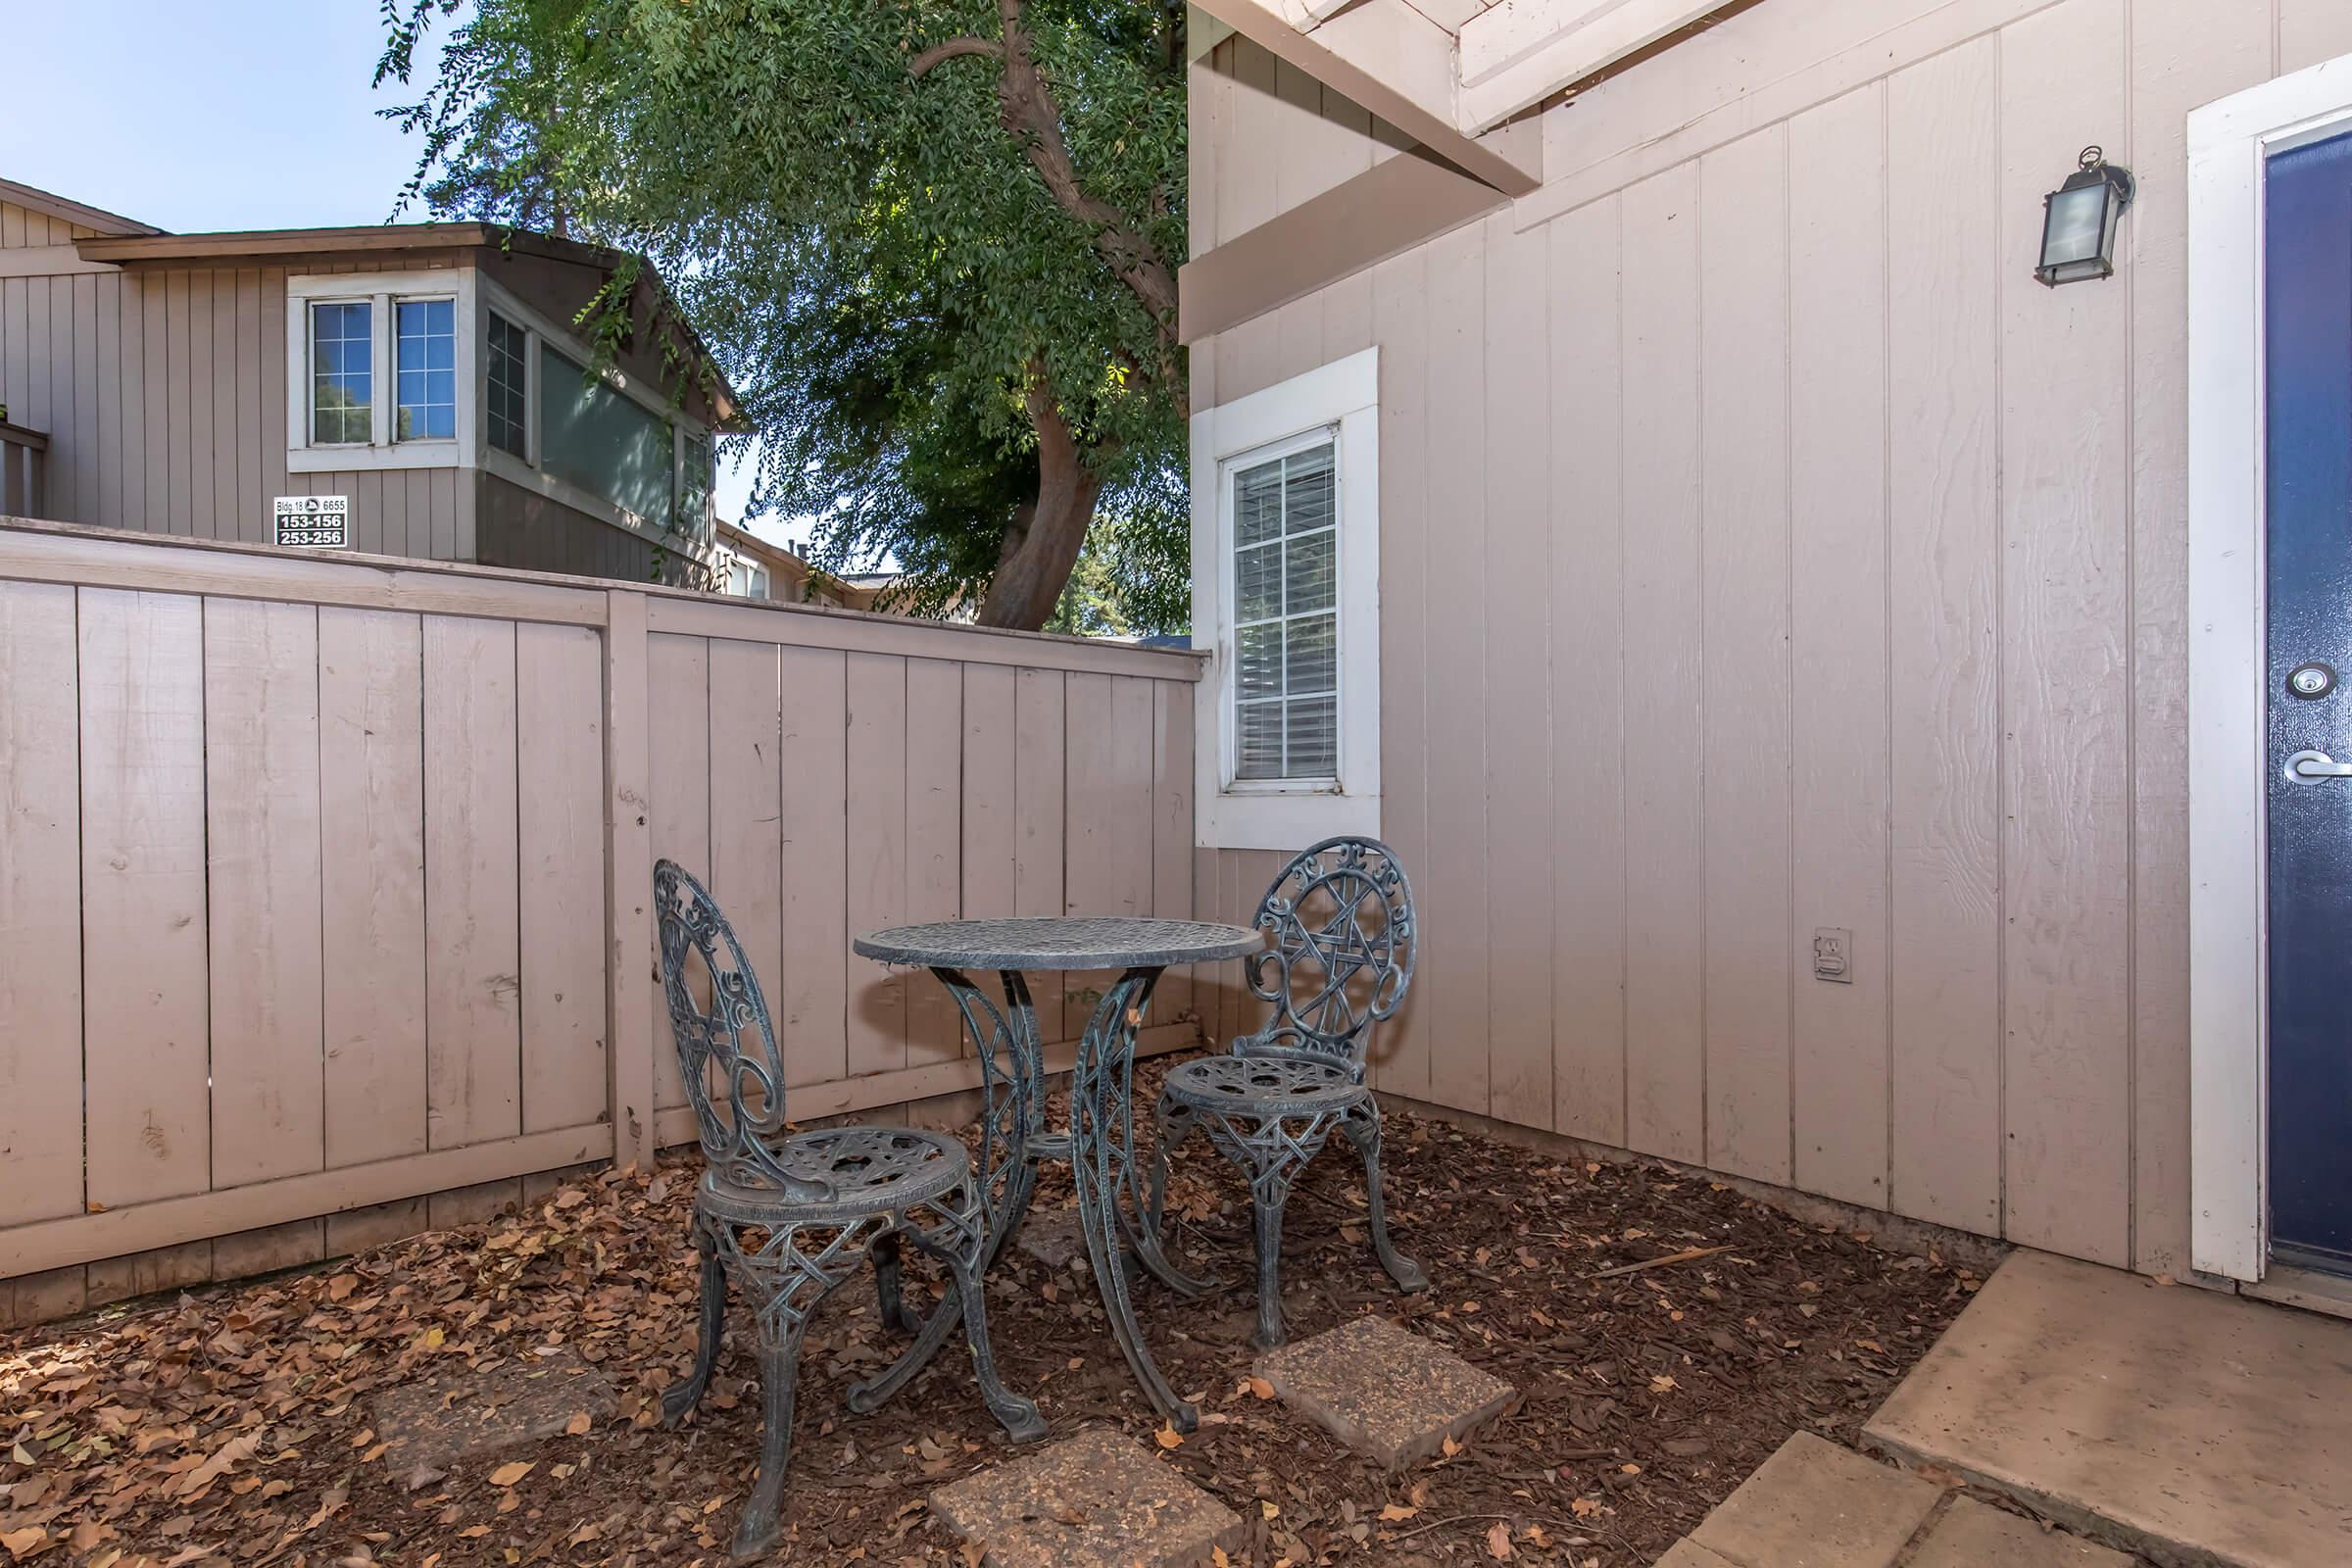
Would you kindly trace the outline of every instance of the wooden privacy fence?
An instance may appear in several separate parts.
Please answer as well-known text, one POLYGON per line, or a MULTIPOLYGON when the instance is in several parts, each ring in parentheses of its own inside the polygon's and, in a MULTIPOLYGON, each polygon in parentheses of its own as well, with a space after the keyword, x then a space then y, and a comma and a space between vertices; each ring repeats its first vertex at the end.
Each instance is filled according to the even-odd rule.
MULTIPOLYGON (((146 1289, 282 1266, 481 1213, 534 1174, 612 1157, 627 1163, 693 1136, 656 974, 649 875, 658 855, 701 870, 739 927, 780 1024, 796 1119, 838 1114, 968 1091, 980 1081, 943 993, 924 976, 887 973, 848 952, 860 930, 961 913, 1193 913, 1191 656, 438 564, 324 557, 16 521, 0 522, 0 1319, 47 1316, 146 1289)), ((1093 976, 1043 993, 1050 1065, 1066 1066, 1093 976)), ((1195 1040, 1193 980, 1169 976, 1146 1049, 1195 1040)))

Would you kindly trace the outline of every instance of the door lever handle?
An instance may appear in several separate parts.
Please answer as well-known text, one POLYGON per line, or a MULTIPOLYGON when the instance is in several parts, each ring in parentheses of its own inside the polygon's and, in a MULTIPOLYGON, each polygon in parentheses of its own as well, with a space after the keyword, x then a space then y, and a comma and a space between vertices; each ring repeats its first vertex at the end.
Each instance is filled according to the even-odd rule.
POLYGON ((2306 750, 2289 757, 2286 766, 2287 777, 2294 780, 2309 781, 2336 777, 2352 777, 2352 762, 2338 762, 2324 752, 2306 750))

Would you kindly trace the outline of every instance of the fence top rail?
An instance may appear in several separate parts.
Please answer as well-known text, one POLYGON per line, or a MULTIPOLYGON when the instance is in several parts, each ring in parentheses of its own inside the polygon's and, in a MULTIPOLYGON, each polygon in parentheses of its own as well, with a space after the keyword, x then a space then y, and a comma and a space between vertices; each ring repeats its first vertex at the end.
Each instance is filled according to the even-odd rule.
POLYGON ((0 515, 0 579, 492 616, 601 627, 608 624, 611 593, 643 595, 650 631, 1033 667, 1133 674, 1187 681, 1199 680, 1206 658, 1196 651, 1152 648, 1064 635, 918 620, 828 606, 750 600, 662 585, 351 552, 298 554, 267 545, 193 538, 0 515))
POLYGON ((50 441, 46 433, 0 419, 0 443, 19 445, 36 452, 45 452, 50 441))

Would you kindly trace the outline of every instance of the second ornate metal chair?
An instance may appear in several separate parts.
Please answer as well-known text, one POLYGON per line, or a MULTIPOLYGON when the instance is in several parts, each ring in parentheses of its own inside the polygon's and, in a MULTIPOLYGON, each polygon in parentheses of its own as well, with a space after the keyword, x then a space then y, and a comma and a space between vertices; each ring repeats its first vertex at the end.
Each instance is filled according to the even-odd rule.
POLYGON ((1380 1111, 1363 1076, 1371 1028, 1400 1007, 1410 983, 1417 935, 1408 877, 1388 847, 1371 838, 1340 837, 1317 843, 1288 861, 1257 907, 1254 925, 1270 933, 1270 947, 1246 960, 1249 987, 1274 1009, 1263 1029, 1231 1042, 1230 1054, 1188 1061, 1170 1073, 1155 1111, 1158 1135, 1147 1224, 1157 1230, 1163 1208, 1169 1152, 1198 1126, 1221 1152, 1250 1173, 1258 1276, 1257 1345, 1269 1348, 1285 1339, 1279 1299, 1279 1252, 1284 1210, 1293 1182, 1336 1127, 1365 1161, 1370 1239, 1380 1260, 1400 1289, 1417 1292, 1428 1284, 1418 1265, 1395 1251, 1388 1231, 1382 1191, 1380 1111))
POLYGON ((695 1197, 693 1224, 701 1262, 700 1339, 694 1371, 662 1396, 663 1421, 674 1425, 700 1401, 716 1364, 730 1281, 756 1307, 765 1430, 758 1479, 732 1544, 737 1557, 761 1553, 777 1540, 802 1337, 818 1302, 872 1259, 885 1323, 917 1336, 893 1365, 850 1391, 852 1410, 870 1412, 919 1371, 961 1316, 981 1392, 990 1410, 1016 1442, 1042 1437, 1047 1429, 1032 1401, 1006 1391, 997 1376, 987 1332, 981 1276, 990 1243, 989 1204, 962 1143, 948 1135, 906 1128, 858 1126, 787 1133, 783 1064, 761 989, 730 927, 699 881, 664 859, 654 876, 662 972, 681 1068, 708 1165, 695 1197), (899 1246, 902 1238, 945 1263, 956 1288, 918 1327, 899 1298, 899 1246))

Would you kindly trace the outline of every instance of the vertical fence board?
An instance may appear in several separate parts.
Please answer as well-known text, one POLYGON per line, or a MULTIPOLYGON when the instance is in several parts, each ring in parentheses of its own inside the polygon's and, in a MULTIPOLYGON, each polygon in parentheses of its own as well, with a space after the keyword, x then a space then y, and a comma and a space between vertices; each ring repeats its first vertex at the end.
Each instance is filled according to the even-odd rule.
POLYGON ((522 1131, 535 1132, 583 1125, 604 1118, 608 1102, 604 948, 606 926, 603 815, 604 719, 600 638, 591 628, 546 624, 516 626, 517 767, 529 799, 517 822, 522 1131))
MULTIPOLYGON (((906 892, 907 660, 893 656, 852 653, 847 666, 847 923, 850 937, 904 923, 906 892)), ((907 977, 863 958, 850 958, 847 1065, 852 1076, 902 1068, 906 1064, 907 977)))
POLYGON ((1701 432, 1701 606, 1705 925, 1703 935, 1708 1164, 1753 1178, 1786 1184, 1790 1167, 1790 740, 1788 466, 1788 315, 1786 128, 1775 125, 1707 156, 1700 164, 1702 386, 1701 432))
POLYGON ((423 624, 425 849, 427 931, 428 1130, 430 1147, 443 1150, 515 1135, 520 1131, 519 942, 516 739, 515 628, 510 621, 429 614, 423 624))
MULTIPOLYGON (((1155 738, 1152 809, 1152 914, 1163 918, 1194 919, 1193 799, 1194 740, 1193 691, 1189 683, 1152 681, 1155 738)), ((1161 1021, 1173 1021, 1195 1009, 1195 979, 1192 967, 1169 971, 1158 988, 1153 1010, 1161 1021)))
POLYGON ((782 916, 783 973, 779 1017, 789 1084, 824 1082, 848 1076, 846 1021, 848 965, 866 963, 848 955, 846 861, 846 656, 831 650, 785 648, 780 652, 782 916))
POLYGON ((318 610, 321 835, 325 1158, 329 1168, 422 1152, 428 1148, 426 1072, 422 669, 421 619, 400 612, 324 607, 318 610))
POLYGON ((706 883, 740 941, 774 1018, 782 983, 781 871, 782 867, 780 728, 777 651, 772 645, 713 638, 709 655, 710 866, 706 883))
POLYGON ((1799 118, 1789 127, 1791 330, 1791 592, 1796 914, 1788 956, 1794 977, 1793 1180, 1800 1187, 1876 1208, 1886 1200, 1888 1071, 1887 823, 1886 260, 1883 89, 1874 85, 1799 118), (1812 931, 1819 926, 1850 928, 1856 944, 1851 984, 1830 984, 1809 976, 1812 931))
MULTIPOLYGON (((1017 912, 1019 840, 1017 756, 1017 671, 1005 666, 974 664, 964 667, 961 717, 960 910, 966 918, 1011 917, 1017 912)), ((982 981, 994 993, 994 979, 982 981)), ((968 1041, 959 1047, 968 1055, 968 1041)))
POLYGON ((204 604, 204 641, 214 1188, 318 1170, 324 1165, 320 795, 317 611, 310 605, 212 598, 204 604))
MULTIPOLYGON (((906 918, 908 922, 953 919, 959 913, 964 665, 957 662, 918 658, 907 662, 906 702, 906 918)), ((921 975, 907 989, 906 1059, 909 1066, 954 1059, 960 1054, 960 1021, 946 989, 921 975)))
MULTIPOLYGON (((708 693, 710 646, 706 639, 657 633, 648 637, 651 837, 654 856, 676 862, 708 885, 710 862, 708 693)), ((687 1103, 664 990, 658 985, 654 994, 656 1106, 666 1109, 687 1103)))
POLYGON ((1698 313, 1696 167, 1683 166, 1630 187, 1623 193, 1624 254, 1642 261, 1624 273, 1624 485, 1627 939, 1627 1145, 1637 1151, 1695 1161, 1705 1154, 1703 1019, 1697 976, 1704 972, 1701 769, 1660 764, 1670 756, 1688 758, 1692 738, 1701 734, 1698 313))
POLYGON ((71 1215, 83 1209, 82 970, 80 944, 80 832, 74 589, 70 586, 0 581, 0 1225, 71 1215))
POLYGON ((1890 685, 1890 1032, 1899 1047, 1891 1064, 1888 1206, 1906 1215, 1980 1232, 1997 1232, 2000 1218, 1999 819, 1997 413, 1997 278, 2002 266, 1997 184, 1999 43, 1987 37, 1895 74, 1887 84, 1890 685))
POLYGON ((1614 195, 1549 224, 1551 296, 1563 304, 1550 313, 1551 444, 1549 557, 1552 690, 1553 951, 1551 964, 1555 1130, 1611 1144, 1625 1143, 1625 731, 1623 654, 1622 428, 1619 200, 1614 195))
POLYGON ((203 611, 197 597, 83 588, 79 597, 84 1006, 88 1200, 111 1206, 206 1190, 211 1169, 205 907, 203 611))
MULTIPOLYGON (((1015 809, 1016 817, 1015 914, 1026 916, 1062 914, 1066 907, 1066 678, 1062 671, 1023 668, 1015 674, 1015 809)), ((1042 1034, 1047 1041, 1060 1041, 1076 1031, 1065 1024, 1064 978, 1058 973, 1039 973, 1029 977, 1042 1034)))
MULTIPOLYGON (((1115 838, 1116 801, 1115 721, 1112 698, 1113 676, 1075 672, 1066 676, 1066 823, 1065 912, 1071 916, 1114 913, 1119 872, 1115 838)), ((1073 1038, 1080 1033, 1103 987, 1116 977, 1100 971, 1071 971, 1062 976, 1066 1030, 1073 1038)))

